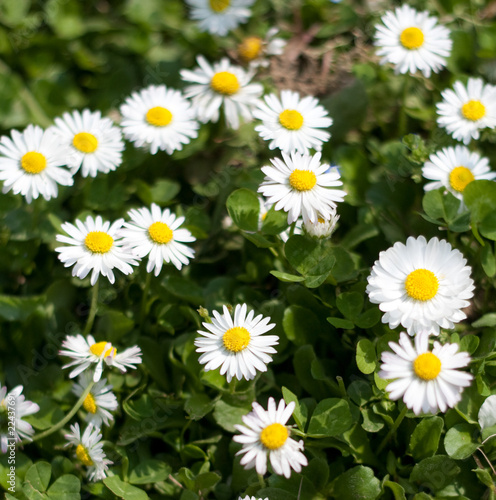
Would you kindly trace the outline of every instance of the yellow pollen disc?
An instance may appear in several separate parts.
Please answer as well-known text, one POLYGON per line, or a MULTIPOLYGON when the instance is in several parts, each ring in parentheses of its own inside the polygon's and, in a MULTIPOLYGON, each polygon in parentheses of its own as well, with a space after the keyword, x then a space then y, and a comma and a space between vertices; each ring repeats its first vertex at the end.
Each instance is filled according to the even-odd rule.
POLYGON ((417 376, 423 380, 427 381, 435 379, 439 374, 441 370, 441 362, 439 358, 434 354, 430 352, 426 352, 418 356, 415 360, 413 364, 414 371, 417 376))
POLYGON ((112 248, 114 240, 111 236, 106 233, 102 231, 92 231, 87 234, 84 241, 85 245, 91 252, 96 253, 103 254, 108 252, 112 248))
POLYGON ((263 429, 260 435, 260 440, 263 445, 270 450, 275 450, 283 446, 286 441, 288 437, 288 431, 286 427, 279 423, 274 423, 269 425, 263 429))
POLYGON ((227 8, 230 4, 230 0, 209 0, 210 6, 213 11, 217 12, 221 12, 227 8))
POLYGON ((223 95, 232 95, 238 92, 240 85, 237 77, 233 73, 224 71, 216 73, 212 78, 210 84, 211 88, 216 92, 223 95))
POLYGON ((233 327, 225 332, 223 336, 223 343, 226 349, 232 352, 239 352, 245 349, 249 345, 250 339, 250 335, 247 329, 243 327, 233 327))
POLYGON ((98 145, 98 141, 96 137, 92 134, 84 132, 82 132, 75 135, 73 139, 73 146, 80 151, 84 153, 93 153, 97 149, 98 145))
POLYGON ((477 121, 484 117, 486 113, 486 109, 484 105, 480 101, 476 100, 471 100, 462 105, 462 113, 464 117, 468 120, 473 121, 477 121))
POLYGON ((304 119, 300 112, 296 111, 297 110, 286 109, 279 114, 279 121, 281 125, 285 128, 289 130, 299 130, 303 125, 304 119))
POLYGON ((417 269, 408 275, 405 281, 405 289, 408 295, 415 300, 424 301, 432 299, 437 293, 439 286, 438 279, 432 271, 425 269, 417 269))
POLYGON ((400 38, 401 43, 406 49, 413 50, 420 48, 424 42, 424 36, 422 32, 419 28, 415 27, 409 27, 402 31, 400 38))
POLYGON ((161 106, 157 106, 148 110, 146 114, 146 121, 151 125, 158 127, 163 127, 169 125, 172 120, 173 116, 171 112, 167 109, 161 106))
POLYGON ((158 221, 159 222, 155 222, 149 226, 148 231, 150 238, 156 243, 161 244, 165 244, 169 242, 173 239, 173 232, 168 225, 162 222, 158 221))
POLYGON ((321 224, 322 224, 326 222, 325 219, 321 218, 323 217, 318 217, 317 222, 321 224))
POLYGON ((316 175, 312 171, 295 169, 289 176, 289 182, 291 186, 295 189, 299 191, 307 191, 312 189, 315 185, 317 181, 316 175))
POLYGON ((452 170, 449 177, 449 181, 452 188, 456 191, 462 193, 468 184, 472 182, 475 178, 471 170, 467 168, 462 166, 458 166, 452 170))
POLYGON ((90 413, 95 414, 97 411, 97 407, 94 396, 90 393, 86 396, 86 397, 83 403, 83 408, 90 413))
POLYGON ((255 59, 260 55, 262 48, 263 41, 258 37, 246 37, 238 47, 238 52, 241 58, 247 62, 251 61, 255 59))
POLYGON ((94 463, 90 457, 86 448, 81 444, 79 444, 76 449, 76 455, 79 460, 86 466, 90 466, 94 465, 94 463))
POLYGON ((32 151, 23 155, 21 159, 21 167, 28 173, 33 174, 37 174, 43 171, 46 167, 46 157, 42 154, 38 152, 32 151))
MULTIPOLYGON (((104 341, 103 341, 90 345, 90 351, 97 356, 101 356, 108 342, 104 341)), ((116 355, 116 350, 114 347, 110 347, 105 353, 105 357, 107 357, 111 355, 114 356, 116 355)))

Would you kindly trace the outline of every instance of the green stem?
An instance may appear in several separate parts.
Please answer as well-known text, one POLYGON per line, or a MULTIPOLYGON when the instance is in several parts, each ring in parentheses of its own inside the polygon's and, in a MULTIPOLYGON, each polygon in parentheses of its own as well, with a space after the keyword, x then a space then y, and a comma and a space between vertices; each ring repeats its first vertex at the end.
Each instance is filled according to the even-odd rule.
POLYGON ((261 488, 265 488, 266 486, 264 478, 262 474, 257 474, 258 478, 261 488))
POLYGON ((147 272, 144 285, 141 304, 140 311, 140 318, 139 320, 140 330, 144 322, 146 315, 146 310, 148 297, 150 288, 151 280, 151 273, 147 272))
POLYGON ((97 280, 95 284, 92 288, 92 291, 90 309, 87 321, 83 333, 84 336, 88 335, 92 329, 97 310, 98 298, 99 280, 97 280))
POLYGON ((404 418, 408 410, 409 409, 405 406, 396 419, 393 425, 379 446, 376 453, 378 455, 383 449, 389 440, 396 431, 400 425, 404 418))

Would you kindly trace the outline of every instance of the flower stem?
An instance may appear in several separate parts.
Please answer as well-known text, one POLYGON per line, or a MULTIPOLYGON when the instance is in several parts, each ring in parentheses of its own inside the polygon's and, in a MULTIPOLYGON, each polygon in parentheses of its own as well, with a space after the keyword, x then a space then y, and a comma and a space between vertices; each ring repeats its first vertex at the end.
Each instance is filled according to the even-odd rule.
POLYGON ((146 275, 145 282, 143 290, 140 312, 139 324, 141 329, 145 319, 146 313, 146 309, 149 292, 151 280, 151 273, 147 273, 146 275))
POLYGON ((91 295, 91 300, 90 309, 87 321, 83 333, 84 336, 88 335, 92 329, 97 310, 99 283, 98 279, 95 284, 92 288, 91 295))
POLYGON ((379 446, 376 453, 378 455, 383 449, 389 440, 396 431, 400 425, 404 418, 408 410, 409 409, 405 406, 396 419, 393 425, 390 429, 388 433, 382 441, 379 446))
POLYGON ((258 475, 257 473, 258 478, 261 488, 265 488, 266 486, 265 481, 263 475, 258 473, 258 475))

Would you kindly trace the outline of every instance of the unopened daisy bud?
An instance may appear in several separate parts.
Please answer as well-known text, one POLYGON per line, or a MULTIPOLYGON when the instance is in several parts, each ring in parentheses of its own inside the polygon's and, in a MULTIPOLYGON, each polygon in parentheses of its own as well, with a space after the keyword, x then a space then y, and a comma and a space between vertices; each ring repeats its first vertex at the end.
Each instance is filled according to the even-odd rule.
POLYGON ((207 309, 202 306, 200 306, 197 310, 198 313, 207 323, 211 323, 212 321, 208 311, 208 309, 207 309))
POLYGON ((340 216, 334 213, 329 220, 326 220, 319 216, 315 224, 308 221, 302 225, 306 233, 315 238, 329 238, 335 230, 337 222, 340 216))

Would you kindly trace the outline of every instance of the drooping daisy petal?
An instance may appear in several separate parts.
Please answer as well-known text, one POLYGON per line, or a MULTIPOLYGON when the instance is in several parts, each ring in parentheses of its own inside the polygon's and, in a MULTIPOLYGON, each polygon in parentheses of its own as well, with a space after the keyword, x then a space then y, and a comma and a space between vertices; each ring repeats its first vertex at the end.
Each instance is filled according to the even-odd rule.
POLYGON ((482 429, 494 426, 496 425, 496 394, 491 396, 487 397, 483 404, 481 405, 478 416, 478 421, 481 428, 482 429))

